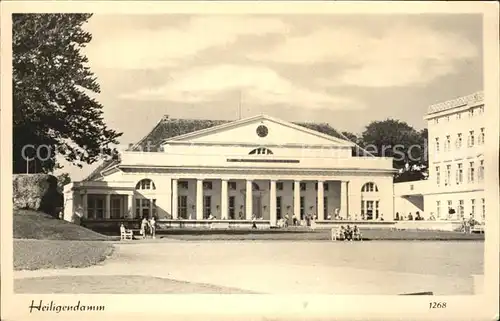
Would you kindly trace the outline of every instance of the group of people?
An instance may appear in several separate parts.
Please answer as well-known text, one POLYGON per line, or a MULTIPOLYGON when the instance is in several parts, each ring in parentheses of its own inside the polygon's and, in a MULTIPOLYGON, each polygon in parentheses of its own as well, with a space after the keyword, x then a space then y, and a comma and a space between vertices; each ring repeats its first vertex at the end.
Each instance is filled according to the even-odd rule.
MULTIPOLYGON (((424 220, 424 219, 420 214, 418 210, 415 214, 415 216, 413 216, 411 212, 406 216, 402 215, 400 215, 398 211, 395 215, 395 219, 396 221, 411 220, 409 221, 413 220, 417 221, 424 220)), ((431 213, 431 215, 430 220, 435 219, 431 213)))
POLYGON ((155 240, 156 223, 154 216, 153 216, 149 219, 146 217, 143 218, 141 222, 140 229, 140 234, 143 238, 147 238, 149 234, 149 236, 155 240))
POLYGON ((336 240, 338 239, 348 241, 352 241, 356 239, 358 240, 362 240, 362 236, 360 231, 358 227, 355 225, 351 228, 350 224, 345 227, 342 224, 339 229, 332 228, 332 240, 336 240))

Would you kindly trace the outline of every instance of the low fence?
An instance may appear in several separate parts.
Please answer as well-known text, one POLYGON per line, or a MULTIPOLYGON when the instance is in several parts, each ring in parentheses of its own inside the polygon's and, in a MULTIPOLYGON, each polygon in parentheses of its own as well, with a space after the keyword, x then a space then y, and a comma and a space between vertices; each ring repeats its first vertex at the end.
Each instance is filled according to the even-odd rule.
MULTIPOLYGON (((252 228, 254 222, 258 229, 265 229, 270 228, 270 220, 257 220, 253 221, 241 220, 194 220, 184 219, 180 220, 164 219, 156 220, 156 230, 159 231, 178 228, 195 228, 218 229, 252 228)), ((106 220, 82 220, 80 225, 93 230, 105 234, 114 234, 118 233, 121 224, 123 223, 126 229, 140 230, 141 220, 135 219, 108 219, 106 220)))
POLYGON ((323 221, 315 221, 315 229, 329 229, 333 227, 344 226, 348 225, 353 226, 355 225, 363 229, 372 228, 376 229, 385 228, 394 228, 396 222, 392 221, 377 221, 355 220, 327 220, 323 221))
POLYGON ((394 227, 397 229, 406 230, 428 230, 449 231, 456 231, 461 229, 462 225, 462 221, 431 221, 397 221, 394 227))

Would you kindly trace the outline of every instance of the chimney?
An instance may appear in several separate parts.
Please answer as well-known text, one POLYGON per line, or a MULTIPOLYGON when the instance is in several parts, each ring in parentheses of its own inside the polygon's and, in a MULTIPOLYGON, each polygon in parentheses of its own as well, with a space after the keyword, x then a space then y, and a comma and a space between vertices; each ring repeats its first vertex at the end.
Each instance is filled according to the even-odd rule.
POLYGON ((169 115, 167 114, 162 117, 162 121, 168 121, 169 119, 169 115))
POLYGON ((133 149, 131 148, 135 145, 133 143, 129 143, 128 145, 128 149, 129 151, 133 149))

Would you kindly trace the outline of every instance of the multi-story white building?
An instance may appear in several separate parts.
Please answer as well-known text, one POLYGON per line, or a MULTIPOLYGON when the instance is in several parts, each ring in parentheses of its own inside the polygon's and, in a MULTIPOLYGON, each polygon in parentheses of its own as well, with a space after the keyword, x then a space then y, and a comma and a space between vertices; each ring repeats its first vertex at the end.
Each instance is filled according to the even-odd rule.
POLYGON ((404 216, 406 211, 422 210, 425 218, 429 218, 432 213, 436 219, 456 219, 469 218, 472 214, 477 221, 484 221, 485 213, 484 178, 484 146, 486 133, 484 114, 484 96, 481 91, 473 94, 429 106, 427 114, 425 118, 428 122, 428 141, 429 175, 428 180, 417 182, 395 184, 395 210, 404 216), (452 208, 456 214, 450 214, 452 208))
POLYGON ((483 221, 485 214, 484 175, 484 145, 485 141, 484 96, 481 91, 470 95, 430 106, 426 118, 428 122, 429 144, 429 174, 428 191, 424 197, 426 212, 433 212, 437 218, 448 217, 451 208, 457 213, 452 217, 457 219, 468 218, 472 215, 479 221, 483 221))

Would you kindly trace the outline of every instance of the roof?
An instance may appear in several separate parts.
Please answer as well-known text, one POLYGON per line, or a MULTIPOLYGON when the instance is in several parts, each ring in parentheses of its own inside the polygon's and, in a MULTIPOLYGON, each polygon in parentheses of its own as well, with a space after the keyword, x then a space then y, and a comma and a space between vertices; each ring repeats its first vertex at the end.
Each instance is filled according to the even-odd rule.
MULTIPOLYGON (((190 119, 180 119, 165 117, 163 117, 148 134, 137 143, 127 150, 136 151, 160 152, 161 143, 166 139, 182 135, 232 122, 229 120, 212 120, 190 119)), ((339 132, 332 127, 327 123, 297 122, 292 122, 293 124, 331 136, 340 139, 345 140, 346 138, 339 132)), ((91 173, 85 180, 92 180, 100 176, 100 172, 119 163, 117 160, 106 160, 91 173)))
POLYGON ((476 106, 484 102, 484 92, 480 91, 475 93, 465 96, 460 97, 450 100, 434 104, 428 107, 428 115, 448 110, 458 107, 464 107, 468 105, 471 106, 476 106))

